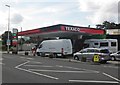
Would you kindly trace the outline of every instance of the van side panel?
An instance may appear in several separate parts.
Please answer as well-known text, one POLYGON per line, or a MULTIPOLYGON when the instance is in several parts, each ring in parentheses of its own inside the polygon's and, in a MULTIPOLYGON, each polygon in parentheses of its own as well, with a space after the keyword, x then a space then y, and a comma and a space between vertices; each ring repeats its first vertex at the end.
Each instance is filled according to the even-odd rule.
POLYGON ((46 53, 58 53, 62 54, 62 49, 63 51, 63 55, 73 54, 72 53, 72 45, 71 40, 67 39, 61 39, 57 40, 46 40, 41 43, 42 46, 39 50, 40 54, 41 52, 46 53))

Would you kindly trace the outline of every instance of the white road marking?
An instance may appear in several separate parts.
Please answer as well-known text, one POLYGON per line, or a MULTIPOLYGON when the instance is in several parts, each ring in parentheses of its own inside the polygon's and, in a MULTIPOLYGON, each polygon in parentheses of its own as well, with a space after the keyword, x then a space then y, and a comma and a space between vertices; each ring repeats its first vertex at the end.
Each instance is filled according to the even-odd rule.
POLYGON ((35 74, 41 76, 48 77, 46 78, 56 79, 54 80, 60 79, 52 76, 51 76, 39 73, 31 71, 26 69, 20 68, 20 66, 22 66, 30 62, 31 61, 28 61, 26 62, 16 66, 15 68, 20 70, 24 71, 35 74))
POLYGON ((4 60, 2 59, 4 58, 0 58, 0 61, 4 60))
POLYGON ((39 71, 48 72, 52 72, 65 73, 91 73, 93 72, 85 71, 66 71, 54 70, 45 70, 33 69, 28 69, 31 71, 39 71))
POLYGON ((40 64, 42 64, 42 62, 31 61, 31 63, 40 64))
POLYGON ((81 82, 94 83, 118 83, 120 82, 112 81, 99 81, 87 80, 69 80, 69 82, 81 82))
POLYGON ((21 58, 25 58, 31 60, 35 59, 33 58, 32 58, 20 57, 21 58))
POLYGON ((52 67, 54 66, 49 66, 41 65, 43 66, 37 65, 25 65, 23 66, 28 66, 39 67, 52 67))
POLYGON ((64 66, 56 65, 58 67, 62 67, 64 66))
POLYGON ((52 76, 51 76, 39 73, 28 70, 21 68, 17 68, 17 69, 25 71, 31 73, 41 76, 48 77, 46 78, 56 79, 54 80, 60 79, 52 76))
POLYGON ((106 73, 102 73, 105 75, 115 80, 120 82, 120 80, 106 73))
POLYGON ((6 65, 4 63, 0 62, 0 65, 6 65))
POLYGON ((27 58, 25 57, 19 57, 22 58, 27 58))
POLYGON ((105 66, 103 67, 109 68, 113 68, 118 69, 118 67, 114 66, 105 66))
POLYGON ((61 67, 68 68, 72 69, 81 70, 92 72, 99 73, 99 71, 92 70, 79 68, 67 66, 63 66, 57 65, 55 66, 61 67))
POLYGON ((18 65, 14 68, 19 68, 19 67, 24 65, 30 62, 31 61, 28 61, 26 62, 18 65))
POLYGON ((28 58, 26 59, 33 60, 34 60, 34 58, 28 58))

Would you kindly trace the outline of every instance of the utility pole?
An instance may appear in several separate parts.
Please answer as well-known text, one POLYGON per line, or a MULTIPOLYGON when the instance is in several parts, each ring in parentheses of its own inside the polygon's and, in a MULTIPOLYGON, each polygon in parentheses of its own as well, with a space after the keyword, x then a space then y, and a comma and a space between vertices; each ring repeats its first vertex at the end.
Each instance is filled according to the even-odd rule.
POLYGON ((9 48, 10 42, 9 35, 10 23, 10 5, 4 5, 9 8, 8 17, 8 33, 7 46, 7 51, 9 54, 9 48))
MULTIPOLYGON (((21 38, 21 42, 20 40, 21 46, 21 52, 22 50, 22 35, 21 38)), ((22 31, 22 26, 21 28, 21 33, 22 31)))

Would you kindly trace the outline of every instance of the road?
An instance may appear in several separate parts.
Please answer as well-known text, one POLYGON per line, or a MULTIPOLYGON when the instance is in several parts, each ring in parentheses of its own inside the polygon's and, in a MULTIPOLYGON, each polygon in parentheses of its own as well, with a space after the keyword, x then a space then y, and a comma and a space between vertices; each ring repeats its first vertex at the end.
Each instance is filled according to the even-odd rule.
POLYGON ((105 84, 114 85, 118 85, 118 84, 120 81, 118 75, 118 66, 111 64, 98 64, 82 62, 76 62, 66 61, 63 59, 55 59, 43 57, 35 56, 32 57, 28 56, 24 56, 8 54, 3 54, 2 57, 2 82, 5 83, 89 83, 90 85, 93 84, 97 85, 100 84, 107 85, 105 84))

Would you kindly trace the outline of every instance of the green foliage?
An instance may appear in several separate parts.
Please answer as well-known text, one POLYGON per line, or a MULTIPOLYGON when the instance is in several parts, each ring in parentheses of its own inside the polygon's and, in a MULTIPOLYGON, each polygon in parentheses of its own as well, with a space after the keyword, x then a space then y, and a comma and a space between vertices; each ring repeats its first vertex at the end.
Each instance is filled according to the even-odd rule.
POLYGON ((98 29, 120 29, 120 24, 117 24, 113 22, 104 21, 102 24, 98 24, 96 25, 98 29))
MULTIPOLYGON (((5 45, 7 44, 8 35, 8 31, 5 31, 3 35, 2 33, 2 44, 5 45)), ((12 34, 10 30, 9 32, 9 38, 12 44, 12 34)))

